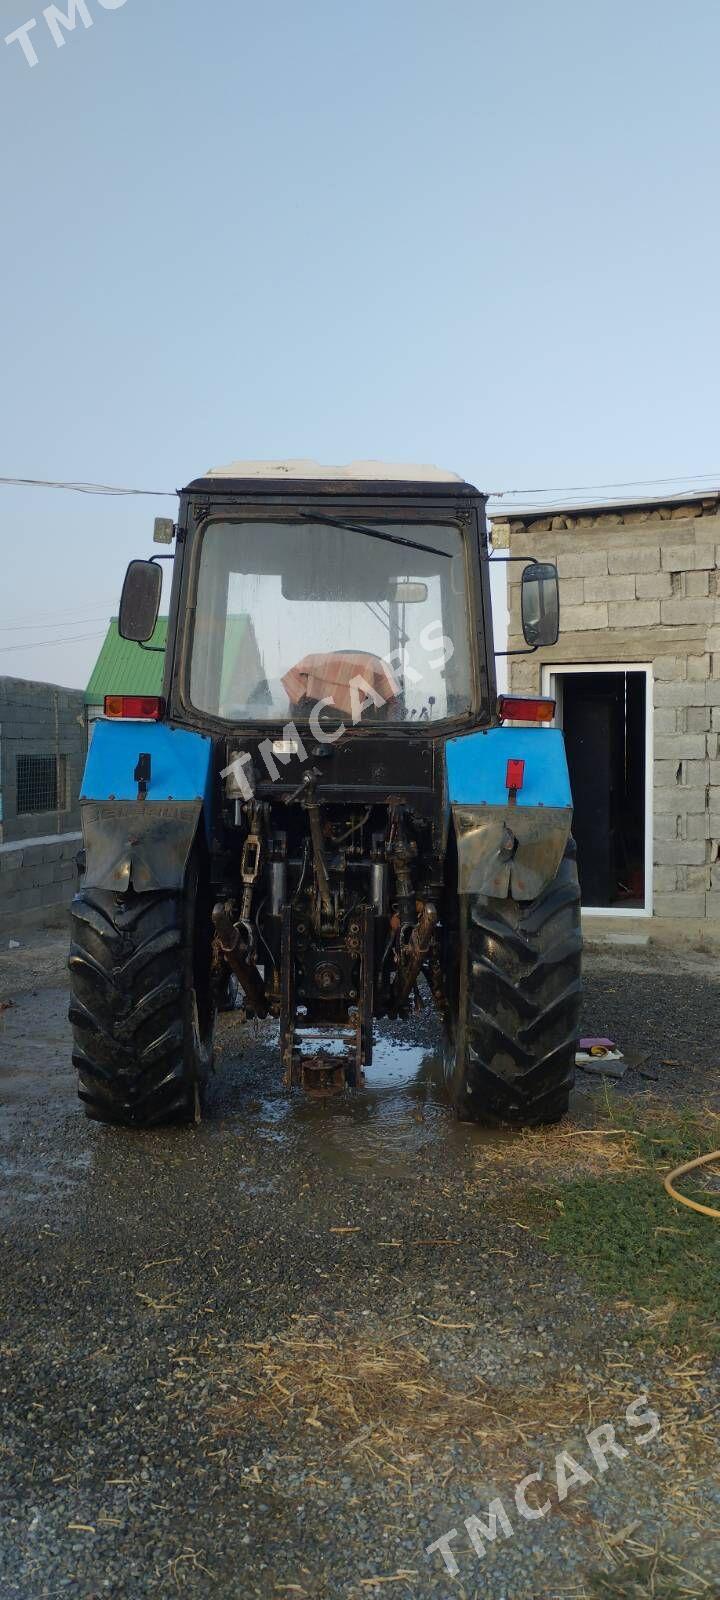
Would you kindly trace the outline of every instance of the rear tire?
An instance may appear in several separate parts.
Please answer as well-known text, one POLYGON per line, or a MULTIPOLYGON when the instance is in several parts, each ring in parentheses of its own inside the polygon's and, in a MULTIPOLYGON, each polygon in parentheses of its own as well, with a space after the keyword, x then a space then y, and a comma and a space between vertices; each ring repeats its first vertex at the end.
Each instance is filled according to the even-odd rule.
POLYGON ((212 1066, 212 1036, 214 1017, 210 978, 211 932, 207 873, 200 875, 197 850, 188 865, 184 892, 157 891, 119 895, 96 889, 81 890, 71 906, 70 1019, 73 1026, 73 1061, 79 1075, 79 1096, 90 1119, 142 1129, 175 1120, 199 1119, 205 1085, 212 1066))
POLYGON ((556 877, 535 901, 526 903, 475 896, 460 897, 460 931, 456 993, 446 1055, 446 1080, 454 1104, 461 1117, 492 1125, 535 1126, 557 1122, 567 1111, 574 1077, 581 1002, 581 953, 580 894, 574 848, 571 844, 556 877))

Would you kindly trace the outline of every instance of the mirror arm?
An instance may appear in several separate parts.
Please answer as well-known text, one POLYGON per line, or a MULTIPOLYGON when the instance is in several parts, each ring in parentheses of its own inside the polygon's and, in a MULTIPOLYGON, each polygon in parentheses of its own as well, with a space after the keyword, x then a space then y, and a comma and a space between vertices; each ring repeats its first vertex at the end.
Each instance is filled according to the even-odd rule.
POLYGON ((521 562, 527 565, 541 565, 534 556, 530 555, 518 556, 506 556, 493 553, 488 555, 482 554, 480 559, 490 564, 496 564, 514 562, 521 562))
MULTIPOLYGON (((495 562, 500 563, 521 562, 527 565, 535 564, 540 565, 532 555, 518 556, 511 556, 497 555, 493 553, 489 555, 481 555, 481 559, 489 564, 495 562)), ((523 649, 500 651, 494 651, 495 658, 524 655, 534 653, 541 647, 538 643, 523 649)))
MULTIPOLYGON (((532 555, 518 556, 507 556, 494 554, 484 555, 480 558, 488 563, 498 563, 521 562, 526 565, 534 564, 535 559, 532 555)), ((537 644, 523 649, 500 651, 494 651, 495 658, 523 655, 534 653, 539 649, 537 644)))
MULTIPOLYGON (((135 641, 140 649, 144 650, 150 653, 166 653, 166 647, 153 646, 139 641, 135 641)), ((154 554, 148 559, 152 562, 167 561, 172 561, 176 558, 174 552, 166 554, 154 554)))
MULTIPOLYGON (((141 640, 136 637, 136 644, 140 650, 147 650, 153 656, 165 656, 165 645, 142 645, 141 640)), ((150 555, 150 562, 174 562, 174 549, 172 555, 150 555)))

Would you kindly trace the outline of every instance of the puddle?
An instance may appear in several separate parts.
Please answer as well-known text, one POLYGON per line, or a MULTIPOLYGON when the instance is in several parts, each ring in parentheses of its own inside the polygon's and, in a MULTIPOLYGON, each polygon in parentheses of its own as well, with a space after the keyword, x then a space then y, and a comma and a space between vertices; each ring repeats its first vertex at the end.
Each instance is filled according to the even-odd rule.
POLYGON ((430 1035, 426 1043, 417 1043, 418 1024, 413 1024, 414 1041, 401 1038, 396 1025, 380 1024, 376 1032, 372 1064, 367 1070, 365 1088, 317 1100, 296 1091, 289 1095, 281 1088, 276 1026, 266 1025, 249 1041, 229 1030, 218 1067, 217 1094, 226 1103, 220 1113, 226 1129, 246 1129, 249 1120, 260 1143, 268 1147, 268 1159, 275 1162, 291 1157, 315 1163, 333 1178, 344 1173, 361 1175, 374 1168, 386 1178, 407 1178, 436 1155, 450 1155, 450 1159, 470 1161, 480 1145, 502 1143, 509 1135, 457 1121, 447 1098, 438 1028, 422 1019, 419 1027, 430 1035), (243 1053, 235 1054, 236 1037, 243 1053))
MULTIPOLYGON (((411 1180, 435 1161, 448 1160, 463 1169, 473 1165, 482 1146, 503 1144, 511 1135, 456 1121, 444 1084, 441 1029, 430 1014, 411 1018, 404 1034, 399 1024, 386 1021, 376 1026, 373 1057, 364 1088, 321 1100, 283 1091, 276 1022, 248 1028, 230 1018, 220 1020, 217 1035, 217 1071, 210 1088, 206 1118, 202 1130, 159 1130, 149 1134, 119 1135, 126 1158, 134 1159, 138 1141, 147 1140, 149 1152, 163 1167, 199 1163, 204 1140, 248 1138, 255 1149, 245 1173, 240 1165, 236 1180, 260 1199, 282 1179, 283 1163, 309 1164, 318 1177, 363 1176, 373 1169, 387 1179, 411 1180)), ((67 991, 59 988, 22 996, 0 1021, 0 1148, 15 1161, 0 1162, 0 1190, 15 1199, 64 1195, 92 1164, 101 1182, 105 1162, 114 1165, 118 1157, 114 1136, 105 1129, 91 1139, 91 1153, 80 1159, 60 1156, 54 1135, 50 1160, 38 1160, 36 1150, 26 1156, 24 1131, 57 1123, 69 1115, 76 1119, 80 1139, 87 1129, 77 1099, 66 1013, 67 991)))
POLYGON ((20 1203, 27 1205, 34 1202, 47 1202, 48 1198, 60 1200, 72 1192, 79 1178, 84 1177, 92 1168, 92 1156, 90 1152, 68 1155, 56 1160, 38 1159, 36 1154, 25 1157, 22 1151, 16 1151, 14 1159, 0 1157, 0 1204, 4 1196, 12 1210, 20 1203))

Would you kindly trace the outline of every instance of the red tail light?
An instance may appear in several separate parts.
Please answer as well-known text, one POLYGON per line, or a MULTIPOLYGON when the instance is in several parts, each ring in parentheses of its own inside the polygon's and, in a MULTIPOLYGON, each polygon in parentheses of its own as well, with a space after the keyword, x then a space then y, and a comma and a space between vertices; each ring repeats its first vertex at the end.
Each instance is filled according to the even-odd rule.
POLYGON ((528 721, 547 724, 553 720, 556 708, 556 703, 554 699, 546 698, 529 698, 501 695, 498 701, 498 711, 501 722, 514 721, 528 721))
POLYGON ((118 719, 160 720, 164 716, 165 704, 163 697, 144 696, 107 695, 104 700, 104 713, 107 718, 118 719))

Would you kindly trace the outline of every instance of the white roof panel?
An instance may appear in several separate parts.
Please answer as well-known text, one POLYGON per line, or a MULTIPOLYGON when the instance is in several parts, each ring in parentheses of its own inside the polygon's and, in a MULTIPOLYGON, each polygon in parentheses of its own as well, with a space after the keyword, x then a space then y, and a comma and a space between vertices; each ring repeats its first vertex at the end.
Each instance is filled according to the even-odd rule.
POLYGON ((206 475, 209 479, 276 479, 285 477, 298 480, 337 480, 400 481, 438 483, 460 483, 464 481, 458 474, 430 465, 397 464, 374 461, 357 461, 342 465, 324 465, 313 460, 290 459, 266 461, 236 461, 226 466, 211 468, 206 475))

